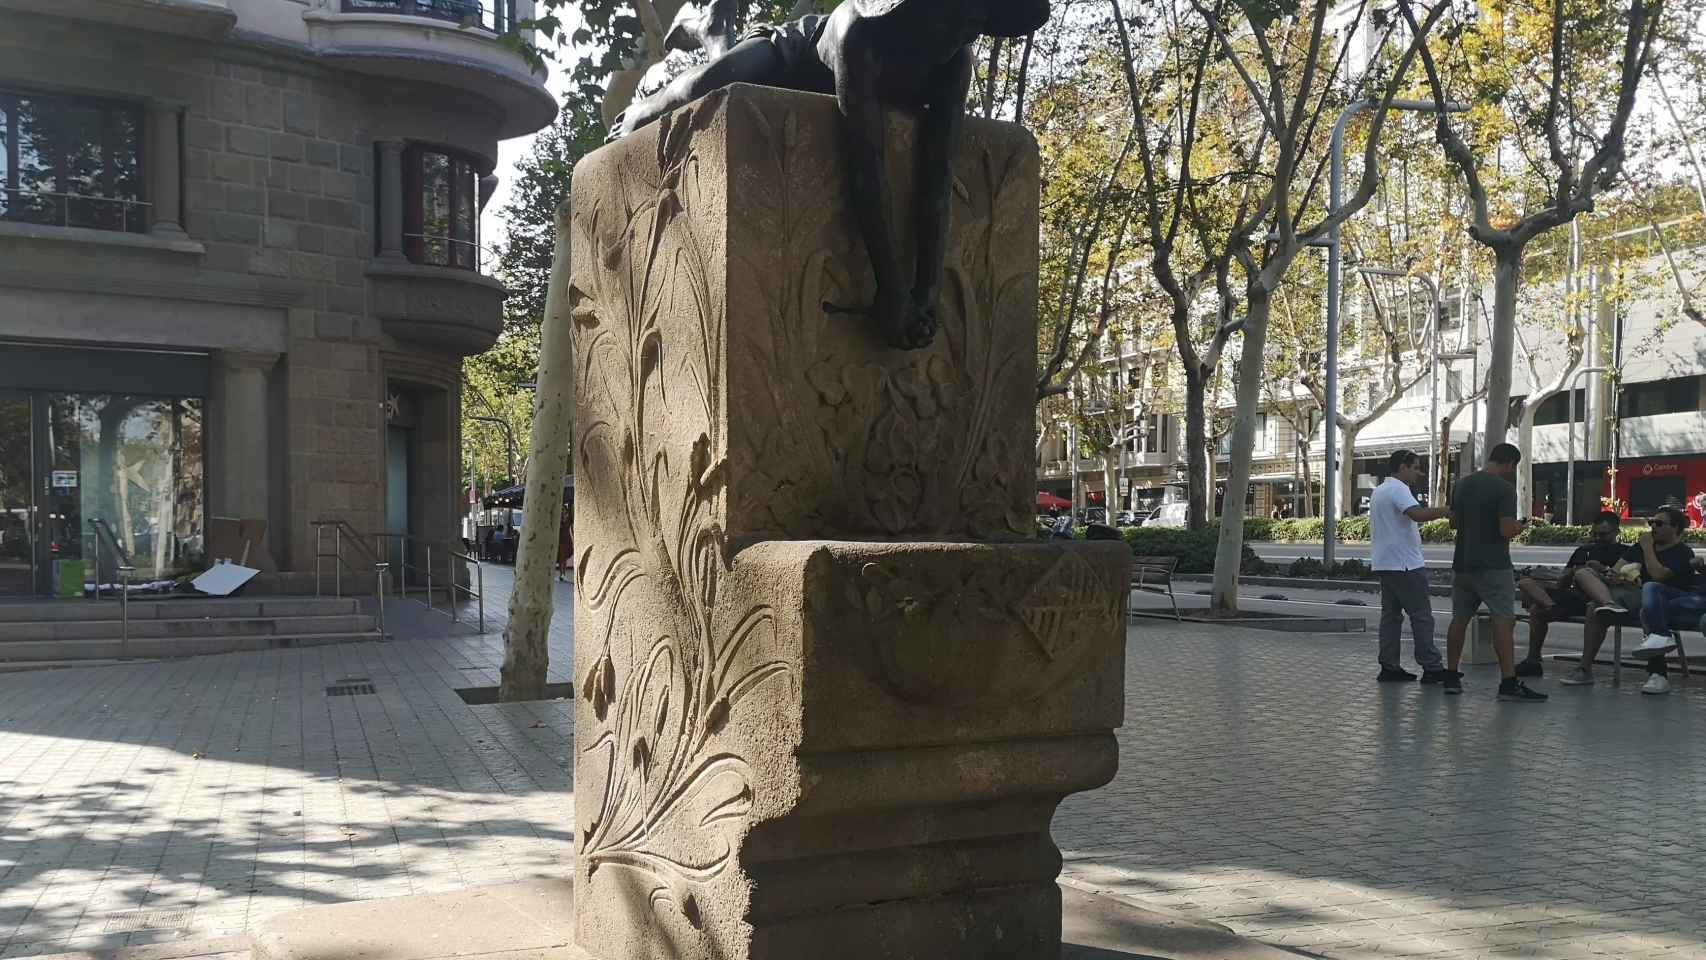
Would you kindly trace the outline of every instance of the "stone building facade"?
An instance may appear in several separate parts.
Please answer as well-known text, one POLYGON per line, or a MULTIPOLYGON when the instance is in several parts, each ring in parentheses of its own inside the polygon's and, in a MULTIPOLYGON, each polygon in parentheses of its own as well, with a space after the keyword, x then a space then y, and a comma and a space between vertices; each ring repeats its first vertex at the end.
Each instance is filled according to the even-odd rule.
POLYGON ((81 570, 94 580, 101 519, 145 578, 181 575, 217 553, 215 517, 267 521, 269 532, 250 562, 281 572, 280 587, 312 590, 318 521, 341 521, 365 535, 406 534, 424 543, 453 538, 459 510, 460 359, 488 348, 499 333, 503 287, 482 271, 478 214, 490 192, 498 142, 548 125, 556 111, 542 76, 499 38, 532 9, 525 0, 360 0, 0 0, 0 251, 0 594, 54 592, 81 570))

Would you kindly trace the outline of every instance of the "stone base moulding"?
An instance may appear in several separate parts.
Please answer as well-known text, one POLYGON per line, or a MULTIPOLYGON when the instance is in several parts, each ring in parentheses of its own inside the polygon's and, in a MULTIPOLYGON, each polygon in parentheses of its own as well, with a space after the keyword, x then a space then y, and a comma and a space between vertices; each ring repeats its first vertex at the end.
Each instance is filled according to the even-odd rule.
POLYGON ((1060 948, 1059 855, 1047 831, 1055 806, 1066 795, 1105 784, 1116 771, 1124 644, 1124 607, 1118 587, 1127 564, 1124 545, 779 542, 756 544, 734 557, 706 619, 708 642, 692 647, 663 632, 627 657, 634 632, 608 650, 588 645, 575 666, 588 682, 576 710, 579 941, 601 957, 635 960, 662 956, 783 958, 816 955, 859 957, 1053 958, 1060 948))
MULTIPOLYGON (((1048 831, 1058 801, 1113 777, 1122 715, 1128 550, 1123 543, 1042 544, 1033 539, 1032 395, 1037 271, 1037 152, 1031 137, 1012 125, 970 120, 959 162, 939 338, 926 350, 888 349, 865 319, 830 314, 823 305, 871 302, 870 267, 849 209, 838 113, 830 98, 739 85, 705 98, 590 156, 575 171, 571 301, 576 364, 576 942, 600 960, 795 960, 807 956, 869 960, 1058 960, 1061 948, 1060 856, 1048 831)), ((897 225, 912 223, 913 123, 895 116, 890 133, 897 225)))

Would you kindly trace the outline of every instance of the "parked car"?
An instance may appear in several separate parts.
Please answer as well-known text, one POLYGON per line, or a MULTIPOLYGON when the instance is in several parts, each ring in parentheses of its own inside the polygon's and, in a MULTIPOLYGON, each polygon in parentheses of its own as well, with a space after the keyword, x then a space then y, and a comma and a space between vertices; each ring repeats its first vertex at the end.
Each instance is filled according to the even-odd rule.
POLYGON ((1187 524, 1188 503, 1183 501, 1162 504, 1149 518, 1144 521, 1144 526, 1148 526, 1168 528, 1184 528, 1187 524))
POLYGON ((1140 525, 1141 520, 1136 512, 1128 510, 1118 512, 1115 518, 1115 525, 1121 527, 1130 527, 1140 525))

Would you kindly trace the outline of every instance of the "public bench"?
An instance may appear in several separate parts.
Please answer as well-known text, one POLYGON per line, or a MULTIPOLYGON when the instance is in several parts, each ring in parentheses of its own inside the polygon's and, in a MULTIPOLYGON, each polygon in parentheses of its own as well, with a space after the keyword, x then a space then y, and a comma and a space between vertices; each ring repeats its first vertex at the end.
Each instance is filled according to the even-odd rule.
MULTIPOLYGON (((1613 684, 1621 684, 1620 673, 1623 666, 1622 647, 1622 632, 1624 627, 1642 628, 1637 610, 1620 615, 1611 615, 1610 632, 1613 645, 1612 660, 1617 669, 1613 674, 1613 684)), ((1690 669, 1684 645, 1683 630, 1674 627, 1670 632, 1676 647, 1675 653, 1678 659, 1682 678, 1690 677, 1690 669)), ((1481 611, 1477 616, 1472 629, 1478 638, 1484 630, 1490 638, 1490 616, 1481 611)), ((1585 617, 1572 617, 1551 621, 1553 623, 1567 623, 1585 626, 1585 617)), ((1515 618, 1518 623, 1527 623, 1532 618, 1525 612, 1519 612, 1515 618)))
POLYGON ((1167 596, 1171 604, 1176 620, 1183 622, 1174 594, 1172 581, 1178 562, 1178 556, 1134 556, 1132 560, 1130 588, 1135 591, 1148 592, 1167 596))

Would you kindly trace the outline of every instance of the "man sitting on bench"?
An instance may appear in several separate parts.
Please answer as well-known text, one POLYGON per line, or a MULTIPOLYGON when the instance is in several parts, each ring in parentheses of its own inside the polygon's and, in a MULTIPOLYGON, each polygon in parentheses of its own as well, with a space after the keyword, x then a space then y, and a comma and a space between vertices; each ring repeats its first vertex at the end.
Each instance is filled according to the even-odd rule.
POLYGON ((1581 665, 1562 678, 1565 685, 1593 684, 1592 666, 1613 617, 1627 614, 1630 606, 1639 606, 1646 637, 1632 652, 1647 659, 1649 677, 1641 692, 1653 695, 1670 692, 1664 655, 1676 645, 1670 635, 1669 604, 1693 597, 1693 551, 1680 539, 1688 521, 1682 510, 1668 506, 1659 508, 1637 544, 1629 547, 1618 565, 1609 567, 1587 566, 1577 572, 1576 583, 1592 604, 1587 616, 1581 665))
POLYGON ((1516 666, 1517 677, 1542 677, 1541 652, 1551 623, 1583 617, 1587 611, 1587 598, 1575 584, 1577 571, 1595 564, 1606 569, 1619 562, 1626 549, 1617 539, 1620 522, 1619 514, 1603 510, 1595 519, 1590 530, 1590 543, 1575 550, 1555 583, 1548 584, 1530 577, 1521 578, 1517 583, 1520 598, 1529 614, 1529 643, 1527 657, 1516 666))

